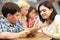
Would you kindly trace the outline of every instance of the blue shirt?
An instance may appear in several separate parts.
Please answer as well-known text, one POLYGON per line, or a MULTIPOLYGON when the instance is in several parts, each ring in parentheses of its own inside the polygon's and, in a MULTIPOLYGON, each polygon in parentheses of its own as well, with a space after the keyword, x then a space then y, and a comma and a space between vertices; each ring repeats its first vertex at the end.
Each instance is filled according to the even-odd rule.
POLYGON ((16 32, 14 33, 20 32, 24 30, 24 28, 21 22, 19 21, 14 24, 10 24, 9 22, 2 18, 0 20, 0 33, 3 32, 16 32))

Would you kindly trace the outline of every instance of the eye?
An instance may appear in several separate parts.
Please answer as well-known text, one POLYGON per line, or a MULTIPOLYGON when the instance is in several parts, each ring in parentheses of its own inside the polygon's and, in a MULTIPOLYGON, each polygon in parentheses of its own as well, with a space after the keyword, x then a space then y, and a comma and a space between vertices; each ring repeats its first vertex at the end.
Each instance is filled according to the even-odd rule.
POLYGON ((28 9, 25 10, 28 11, 28 9))
POLYGON ((45 12, 47 10, 44 9, 41 11, 45 12))

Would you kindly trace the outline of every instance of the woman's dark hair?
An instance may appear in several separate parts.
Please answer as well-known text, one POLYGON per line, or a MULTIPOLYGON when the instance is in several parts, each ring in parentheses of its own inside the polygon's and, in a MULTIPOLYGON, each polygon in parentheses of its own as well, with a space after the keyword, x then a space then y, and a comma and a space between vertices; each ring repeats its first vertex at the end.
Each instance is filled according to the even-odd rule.
POLYGON ((26 14, 27 20, 28 21, 30 13, 32 10, 35 10, 36 13, 38 13, 37 9, 33 7, 30 7, 28 11, 28 12, 27 16, 26 14))
POLYGON ((4 17, 7 17, 8 12, 9 13, 13 15, 18 11, 19 13, 20 11, 20 9, 18 5, 14 3, 10 2, 6 3, 5 3, 2 8, 2 13, 4 17))
POLYGON ((42 5, 50 9, 51 9, 52 7, 53 11, 50 16, 50 20, 52 20, 53 21, 57 13, 51 2, 47 1, 43 2, 38 6, 38 11, 39 17, 42 22, 45 22, 46 19, 43 19, 40 14, 40 9, 39 11, 40 7, 41 5, 42 7, 42 5))

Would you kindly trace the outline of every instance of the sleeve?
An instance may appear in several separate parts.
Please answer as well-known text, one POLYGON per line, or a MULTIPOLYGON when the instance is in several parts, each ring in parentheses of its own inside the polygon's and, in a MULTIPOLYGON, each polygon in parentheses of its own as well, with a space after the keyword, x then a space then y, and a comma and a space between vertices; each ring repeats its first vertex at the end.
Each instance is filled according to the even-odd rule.
POLYGON ((16 23, 19 28, 21 31, 25 29, 24 28, 23 24, 19 21, 16 23))
POLYGON ((0 34, 2 31, 2 25, 0 23, 0 34))
POLYGON ((3 32, 9 31, 7 29, 7 26, 2 23, 0 23, 0 33, 3 32))
POLYGON ((60 25, 59 23, 56 27, 56 33, 53 33, 53 38, 55 38, 60 39, 60 25))
POLYGON ((53 33, 53 38, 57 38, 60 39, 60 15, 56 15, 55 20, 54 19, 56 29, 56 33, 53 33))

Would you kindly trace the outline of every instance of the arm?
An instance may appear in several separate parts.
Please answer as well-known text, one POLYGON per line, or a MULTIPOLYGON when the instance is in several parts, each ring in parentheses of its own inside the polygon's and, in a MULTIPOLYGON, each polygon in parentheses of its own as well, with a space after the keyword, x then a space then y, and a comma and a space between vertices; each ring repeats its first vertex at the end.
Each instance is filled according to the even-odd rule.
POLYGON ((56 33, 53 33, 53 38, 57 38, 60 39, 60 25, 59 23, 56 27, 56 33))
POLYGON ((4 38, 2 39, 9 38, 10 39, 11 38, 15 38, 19 37, 19 33, 15 33, 7 32, 1 32, 0 34, 0 38, 4 38))
POLYGON ((6 38, 10 39, 15 38, 17 38, 21 37, 19 38, 23 37, 27 37, 28 35, 33 33, 37 31, 39 29, 35 27, 31 27, 33 28, 30 28, 21 32, 17 33, 5 32, 1 32, 0 34, 0 38, 6 38))
POLYGON ((51 32, 48 31, 46 27, 45 27, 41 29, 43 34, 48 35, 46 36, 52 37, 52 36, 51 32))
POLYGON ((23 37, 27 37, 27 36, 29 33, 29 31, 23 31, 18 33, 17 33, 5 32, 0 33, 0 38, 10 38, 8 39, 15 38, 23 37))
POLYGON ((42 29, 42 32, 46 35, 50 37, 51 37, 55 38, 60 39, 60 25, 56 25, 55 28, 52 28, 54 29, 49 32, 46 27, 42 29), (53 32, 53 30, 54 30, 54 31, 53 32))

